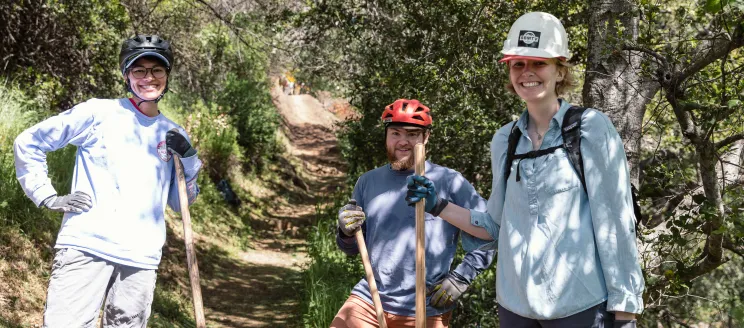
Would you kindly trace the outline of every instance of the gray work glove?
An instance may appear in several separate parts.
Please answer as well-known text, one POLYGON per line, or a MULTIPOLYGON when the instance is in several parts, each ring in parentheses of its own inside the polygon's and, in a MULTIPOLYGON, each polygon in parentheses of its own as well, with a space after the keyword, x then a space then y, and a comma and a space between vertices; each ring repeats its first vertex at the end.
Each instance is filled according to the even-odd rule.
POLYGON ((53 211, 62 212, 82 213, 89 210, 92 206, 92 200, 89 195, 81 191, 77 191, 71 194, 63 196, 57 196, 55 195, 48 198, 41 205, 53 211))
POLYGON ((434 285, 434 287, 429 290, 428 295, 431 295, 429 303, 432 307, 439 309, 445 309, 449 307, 466 291, 469 286, 470 285, 457 275, 452 272, 450 272, 441 280, 434 285))
POLYGON ((636 320, 615 320, 613 324, 613 328, 636 328, 636 320))
POLYGON ((350 202, 339 210, 338 219, 338 225, 339 229, 347 236, 353 236, 357 229, 361 227, 366 218, 362 208, 356 205, 356 201, 352 199, 350 202))

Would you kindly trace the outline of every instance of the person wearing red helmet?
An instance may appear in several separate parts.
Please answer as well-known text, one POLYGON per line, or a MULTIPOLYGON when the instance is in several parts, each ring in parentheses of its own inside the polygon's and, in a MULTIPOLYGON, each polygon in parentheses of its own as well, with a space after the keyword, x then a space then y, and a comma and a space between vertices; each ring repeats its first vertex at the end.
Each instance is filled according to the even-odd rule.
POLYGON ((426 211, 438 211, 441 217, 464 231, 463 244, 465 249, 499 249, 496 283, 500 324, 505 327, 554 327, 631 328, 636 326, 635 315, 643 311, 644 280, 639 261, 635 230, 636 214, 623 142, 608 117, 597 110, 573 106, 559 95, 573 84, 573 77, 566 61, 570 57, 566 32, 558 19, 549 13, 533 12, 522 16, 512 26, 502 51, 509 73, 507 89, 525 102, 526 108, 518 120, 504 126, 496 132, 491 143, 493 178, 492 191, 486 212, 470 211, 438 197, 437 183, 422 176, 412 176, 408 182, 408 200, 414 202, 426 199, 426 211))
MULTIPOLYGON (((358 229, 362 229, 388 327, 414 327, 415 320, 415 211, 403 198, 406 192, 406 177, 414 173, 413 147, 418 143, 427 144, 431 132, 432 118, 430 109, 416 100, 399 99, 384 109, 381 119, 385 127, 385 145, 389 163, 365 173, 358 180, 354 188, 353 196, 357 204, 344 206, 339 210, 337 236, 337 244, 342 251, 349 255, 355 255, 359 252, 354 235, 358 229)), ((452 310, 458 297, 462 295, 476 276, 490 265, 494 255, 493 251, 474 250, 466 254, 462 263, 454 269, 450 269, 458 244, 460 230, 432 214, 426 214, 426 281, 428 292, 427 327, 448 327, 452 310)), ((425 174, 438 184, 440 194, 449 201, 466 208, 485 212, 486 204, 471 185, 459 172, 425 161, 425 174)), ((354 328, 377 327, 378 323, 367 281, 361 279, 332 322, 331 328, 354 328)))
POLYGON ((57 240, 44 313, 44 328, 93 327, 99 322, 98 318, 103 306, 103 327, 146 327, 153 299, 157 270, 166 236, 164 212, 166 205, 180 212, 180 207, 173 156, 180 156, 184 167, 189 204, 195 200, 199 192, 196 179, 201 163, 183 128, 159 112, 158 102, 166 92, 173 59, 169 43, 156 35, 138 35, 123 42, 119 58, 121 73, 131 98, 109 99, 91 99, 25 130, 16 138, 14 146, 16 175, 25 193, 37 206, 64 214, 57 240), (77 146, 71 194, 58 195, 47 175, 46 153, 62 148, 69 144, 77 146))

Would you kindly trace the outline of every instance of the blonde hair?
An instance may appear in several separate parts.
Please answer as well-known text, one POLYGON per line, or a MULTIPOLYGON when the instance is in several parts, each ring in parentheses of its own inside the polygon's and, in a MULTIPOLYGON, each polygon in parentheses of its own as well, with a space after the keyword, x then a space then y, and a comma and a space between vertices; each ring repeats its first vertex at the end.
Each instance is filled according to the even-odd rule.
MULTIPOLYGON (((555 88, 555 92, 557 96, 561 96, 577 86, 578 86, 578 83, 572 69, 574 66, 566 61, 559 60, 554 58, 549 61, 557 64, 558 68, 558 72, 563 72, 564 76, 562 81, 556 82, 555 88)), ((506 82, 505 87, 510 93, 517 94, 512 84, 510 79, 507 79, 507 84, 506 82)), ((510 67, 507 62, 506 69, 508 75, 510 67)))

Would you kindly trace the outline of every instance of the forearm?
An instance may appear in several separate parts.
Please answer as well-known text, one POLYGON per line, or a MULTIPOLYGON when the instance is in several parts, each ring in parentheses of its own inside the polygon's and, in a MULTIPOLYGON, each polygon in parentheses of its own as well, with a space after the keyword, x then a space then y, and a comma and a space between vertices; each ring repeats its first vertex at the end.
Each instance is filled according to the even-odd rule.
POLYGON ((634 313, 630 313, 626 312, 616 311, 615 314, 615 319, 618 320, 634 320, 636 319, 636 315, 634 313))
POLYGON ((477 238, 490 241, 495 239, 489 234, 485 228, 471 224, 471 214, 469 209, 466 209, 451 202, 442 210, 439 216, 441 218, 465 232, 477 238))

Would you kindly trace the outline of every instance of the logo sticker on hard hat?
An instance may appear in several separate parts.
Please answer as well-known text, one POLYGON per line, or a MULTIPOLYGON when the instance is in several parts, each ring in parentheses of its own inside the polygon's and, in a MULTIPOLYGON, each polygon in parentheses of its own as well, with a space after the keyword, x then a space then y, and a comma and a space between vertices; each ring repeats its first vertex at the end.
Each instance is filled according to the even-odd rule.
POLYGON ((540 39, 541 32, 521 30, 519 34, 518 47, 523 47, 538 48, 540 39))

